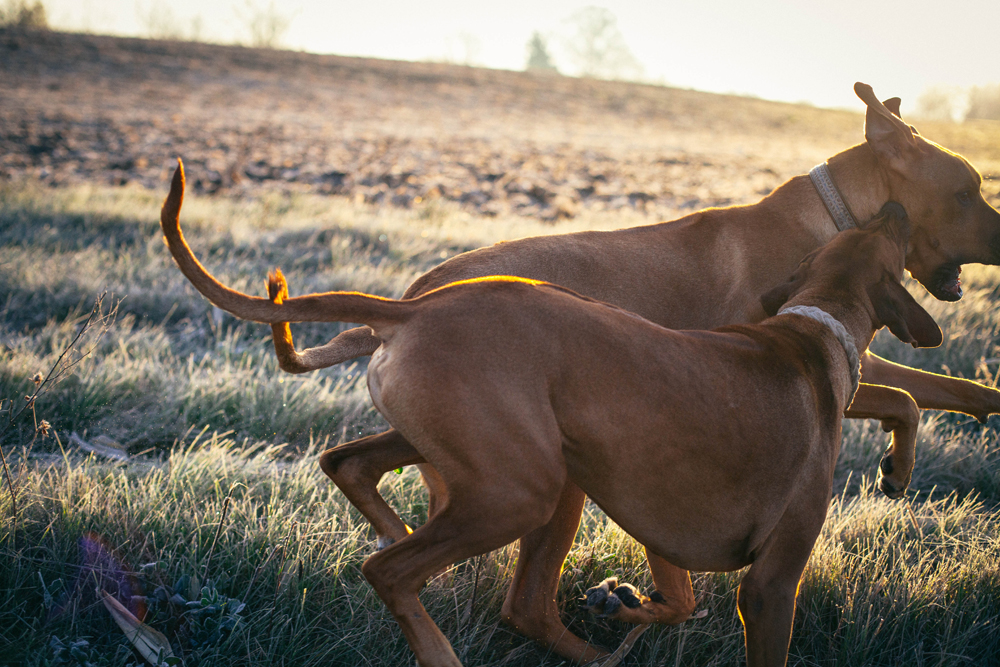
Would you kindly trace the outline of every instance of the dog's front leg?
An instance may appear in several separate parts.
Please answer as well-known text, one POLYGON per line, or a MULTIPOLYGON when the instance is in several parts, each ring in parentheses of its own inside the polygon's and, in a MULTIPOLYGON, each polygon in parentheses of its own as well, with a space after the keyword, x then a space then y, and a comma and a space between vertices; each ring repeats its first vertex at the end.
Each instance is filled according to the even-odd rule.
POLYGON ((1000 413, 1000 391, 966 379, 945 376, 918 370, 894 363, 867 352, 862 359, 862 379, 866 383, 899 388, 909 393, 921 409, 937 409, 968 414, 984 422, 993 414, 1000 413))
POLYGON ((800 579, 826 516, 830 487, 815 479, 812 484, 807 484, 798 498, 792 498, 787 512, 781 519, 741 582, 738 591, 738 610, 744 626, 748 667, 782 667, 786 664, 795 610, 795 603, 800 579))
POLYGON ((878 487, 889 497, 895 499, 902 498, 910 481, 915 459, 915 447, 919 418, 919 410, 912 397, 905 391, 885 386, 861 383, 852 404, 844 416, 850 418, 867 418, 880 419, 883 430, 892 432, 891 445, 882 458, 879 468, 878 487))
POLYGON ((808 557, 808 551, 803 558, 796 558, 794 562, 782 563, 780 567, 764 567, 764 563, 755 563, 744 578, 738 589, 738 611, 744 626, 747 667, 783 667, 786 663, 793 622, 798 582, 808 557))

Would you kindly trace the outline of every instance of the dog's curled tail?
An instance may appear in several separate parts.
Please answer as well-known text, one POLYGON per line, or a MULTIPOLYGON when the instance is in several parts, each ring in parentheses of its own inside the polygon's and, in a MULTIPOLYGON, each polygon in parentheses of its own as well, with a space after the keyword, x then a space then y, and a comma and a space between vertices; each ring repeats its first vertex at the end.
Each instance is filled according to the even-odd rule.
POLYGON ((279 268, 268 275, 268 301, 272 308, 267 314, 266 322, 276 324, 284 322, 353 322, 367 324, 378 332, 390 328, 406 320, 413 309, 413 302, 396 300, 358 292, 329 292, 288 298, 287 284, 279 268))
POLYGON ((178 266, 194 287, 216 306, 242 319, 277 325, 289 322, 315 321, 320 322, 359 322, 383 329, 404 319, 408 308, 391 300, 354 292, 335 292, 292 298, 288 298, 283 276, 277 271, 269 285, 269 297, 250 296, 221 284, 198 260, 184 238, 180 228, 179 218, 185 183, 183 165, 178 159, 178 166, 174 174, 170 190, 161 210, 161 226, 167 244, 178 266))
POLYGON ((390 339, 397 324, 406 320, 413 307, 412 302, 398 301, 356 292, 333 292, 290 298, 285 278, 279 268, 268 274, 268 292, 270 300, 278 310, 278 314, 282 319, 271 324, 273 341, 280 368, 289 373, 302 373, 328 367, 340 359, 330 360, 330 355, 342 354, 342 350, 333 351, 327 346, 306 349, 301 352, 296 352, 289 322, 294 321, 312 321, 329 322, 333 321, 358 322, 369 325, 383 341, 390 339))
POLYGON ((179 216, 183 201, 185 181, 183 164, 178 158, 178 165, 173 176, 169 193, 161 209, 161 225, 165 241, 178 266, 194 287, 216 306, 243 319, 264 322, 272 321, 267 315, 273 309, 273 305, 269 299, 250 296, 222 285, 197 259, 185 239, 180 229, 179 216))

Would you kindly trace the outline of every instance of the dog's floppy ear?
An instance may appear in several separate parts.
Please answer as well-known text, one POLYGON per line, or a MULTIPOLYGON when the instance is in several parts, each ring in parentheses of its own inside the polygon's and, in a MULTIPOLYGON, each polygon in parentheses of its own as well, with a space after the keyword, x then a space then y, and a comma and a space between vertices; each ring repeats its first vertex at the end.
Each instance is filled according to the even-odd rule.
POLYGON ((916 347, 938 347, 943 341, 941 330, 931 316, 925 311, 899 282, 892 280, 883 280, 870 287, 868 291, 879 324, 887 326, 894 335, 902 341, 916 347))
POLYGON ((804 281, 809 266, 804 262, 789 279, 789 280, 776 286, 760 297, 761 304, 768 316, 772 317, 776 315, 778 311, 799 288, 804 281))
MULTIPOLYGON (((867 106, 865 125, 865 138, 879 160, 899 172, 905 171, 908 160, 918 148, 912 128, 905 123, 885 105, 877 99, 870 85, 858 82, 854 88, 857 95, 867 106)), ((898 112, 898 103, 895 103, 896 108, 898 112)))
POLYGON ((822 248, 817 248, 808 254, 801 262, 789 279, 773 288, 760 297, 761 304, 768 316, 774 317, 780 308, 799 290, 806 278, 813 260, 822 248))

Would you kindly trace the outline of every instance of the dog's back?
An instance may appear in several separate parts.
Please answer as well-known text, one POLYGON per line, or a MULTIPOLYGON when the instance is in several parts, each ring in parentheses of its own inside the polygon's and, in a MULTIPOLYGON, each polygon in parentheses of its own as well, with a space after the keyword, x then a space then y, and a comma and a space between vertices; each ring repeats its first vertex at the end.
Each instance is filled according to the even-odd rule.
MULTIPOLYGON (((630 534, 685 567, 725 570, 743 567, 780 517, 792 486, 822 482, 830 462, 830 442, 839 438, 846 370, 819 323, 786 317, 722 332, 673 332, 612 306, 586 300, 547 285, 482 282, 448 289, 422 301, 417 315, 371 359, 368 382, 377 406, 393 426, 418 442, 430 423, 440 430, 467 429, 471 422, 518 425, 490 465, 506 470, 513 464, 538 471, 540 479, 556 464, 630 534), (673 527, 669 515, 654 524, 672 528, 647 535, 656 508, 684 506, 698 500, 700 520, 673 527), (632 488, 660 488, 656 498, 634 494, 632 488), (732 507, 747 506, 745 521, 733 521, 732 507), (763 487, 756 481, 782 470, 774 484, 763 487), (766 450, 761 447, 761 435, 768 434, 766 450)), ((447 476, 448 462, 435 459, 436 443, 417 445, 426 458, 447 476)))

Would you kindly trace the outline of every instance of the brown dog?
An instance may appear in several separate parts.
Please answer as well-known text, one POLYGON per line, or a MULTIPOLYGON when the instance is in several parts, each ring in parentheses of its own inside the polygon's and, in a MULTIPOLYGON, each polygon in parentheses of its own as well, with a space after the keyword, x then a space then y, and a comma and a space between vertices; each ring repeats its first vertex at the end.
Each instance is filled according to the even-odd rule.
MULTIPOLYGON (((620 231, 540 237, 500 244, 457 256, 417 280, 404 295, 409 299, 456 280, 494 274, 509 274, 550 281, 625 308, 666 327, 690 329, 758 321, 765 316, 757 297, 789 274, 801 257, 833 237, 838 229, 809 176, 790 179, 756 205, 702 211, 673 222, 620 231)), ((904 204, 914 228, 905 265, 936 297, 953 301, 961 296, 957 275, 962 262, 1000 263, 1000 215, 980 197, 978 173, 964 159, 924 139, 876 100, 870 88, 860 83, 855 89, 868 106, 865 127, 866 142, 830 158, 828 167, 849 211, 864 220, 891 198, 904 204)), ((568 631, 561 621, 555 599, 559 574, 579 522, 585 495, 569 481, 550 523, 521 539, 518 566, 503 610, 504 619, 524 633, 552 647, 556 653, 582 662, 604 654, 568 631)), ((863 358, 864 380, 886 387, 863 384, 847 416, 878 418, 904 440, 915 428, 918 415, 910 395, 889 387, 905 388, 921 407, 967 412, 981 419, 1000 410, 1000 392, 968 381, 920 372, 866 354, 863 358)), ((332 449, 321 457, 321 466, 373 524, 383 546, 407 535, 408 529, 378 494, 375 486, 382 473, 421 458, 400 433, 394 430, 332 449)), ((625 621, 676 623, 688 618, 695 604, 688 575, 651 553, 650 563, 656 590, 636 608, 621 606, 613 616, 625 621)), ((283 369, 295 372, 314 370, 374 351, 381 342, 366 326, 343 333, 325 346, 296 354, 286 325, 275 325, 283 369)), ((177 220, 184 181, 178 172, 161 218, 172 254, 194 285, 209 297, 203 273, 180 234, 177 220)), ((446 490, 431 466, 422 466, 432 492, 432 510, 444 503, 446 490)), ((237 294, 219 293, 216 298, 239 301, 237 294)))
MULTIPOLYGON (((347 321, 367 323, 383 342, 369 364, 368 385, 377 408, 444 480, 448 498, 424 526, 370 557, 361 569, 399 623, 420 666, 432 667, 461 665, 416 595, 430 576, 456 561, 499 548, 546 524, 556 511, 567 479, 577 485, 626 531, 653 553, 680 568, 726 572, 751 565, 737 595, 750 667, 785 665, 798 581, 826 516, 840 440, 841 419, 857 388, 859 357, 882 325, 913 346, 937 346, 942 340, 937 325, 900 284, 910 227, 905 219, 888 212, 864 229, 847 230, 802 263, 791 279, 761 298, 767 312, 778 315, 759 324, 732 326, 709 332, 667 330, 627 312, 549 284, 513 277, 480 278, 454 283, 413 300, 397 301, 355 293, 335 293, 289 298, 280 272, 270 277, 270 301, 240 295, 232 314, 259 322, 347 321)), ((882 462, 882 489, 898 497, 911 477, 914 439, 896 443, 882 462)))

